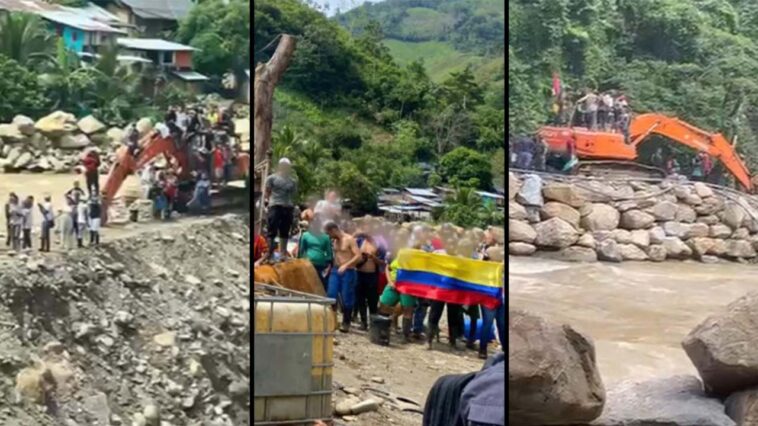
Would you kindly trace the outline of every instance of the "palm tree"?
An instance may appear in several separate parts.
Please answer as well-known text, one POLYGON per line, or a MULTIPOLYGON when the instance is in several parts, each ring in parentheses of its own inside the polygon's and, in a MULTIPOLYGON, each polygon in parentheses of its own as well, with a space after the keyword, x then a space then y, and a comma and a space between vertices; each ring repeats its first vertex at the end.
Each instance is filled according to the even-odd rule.
POLYGON ((37 16, 31 14, 0 12, 0 54, 12 59, 28 68, 38 67, 45 62, 52 61, 53 35, 46 27, 44 22, 37 16))

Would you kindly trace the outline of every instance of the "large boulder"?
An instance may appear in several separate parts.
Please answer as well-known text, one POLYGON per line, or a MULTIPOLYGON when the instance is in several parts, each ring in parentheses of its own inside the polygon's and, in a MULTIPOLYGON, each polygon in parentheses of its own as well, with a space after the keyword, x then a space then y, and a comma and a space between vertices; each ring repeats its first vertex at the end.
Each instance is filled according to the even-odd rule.
POLYGON ((592 262, 596 262, 598 258, 596 251, 590 248, 578 246, 571 246, 558 251, 548 252, 541 253, 541 256, 546 258, 568 262, 581 262, 585 263, 592 262))
POLYGON ((735 393, 729 396, 725 402, 726 414, 739 425, 758 425, 758 387, 735 393))
POLYGON ((662 227, 657 226, 649 229, 649 235, 651 244, 662 244, 667 235, 665 231, 662 227))
POLYGON ((104 124, 91 115, 89 115, 78 121, 77 125, 81 132, 87 135, 92 135, 96 133, 104 131, 106 128, 105 124, 104 124))
POLYGON ((696 377, 684 375, 643 381, 623 381, 609 389, 605 408, 601 417, 591 423, 591 426, 735 426, 734 422, 724 413, 724 406, 719 400, 707 397, 703 392, 701 383, 696 377))
POLYGON ((620 253, 623 260, 638 261, 643 261, 648 259, 648 255, 641 249, 637 246, 633 244, 619 244, 618 247, 620 253))
POLYGON ((703 199, 701 204, 697 205, 693 207, 697 214, 702 216, 709 215, 713 215, 718 213, 722 211, 724 207, 724 201, 720 197, 716 196, 714 197, 708 197, 703 199))
POLYGON ((722 221, 733 230, 740 228, 747 215, 745 210, 739 205, 735 203, 730 202, 725 205, 723 212, 722 221))
POLYGON ((680 239, 676 237, 666 237, 663 242, 663 246, 666 250, 667 258, 679 259, 683 259, 688 258, 692 256, 692 250, 680 239))
POLYGON ((619 244, 615 240, 611 239, 607 239, 597 243, 597 251, 598 259, 605 261, 614 262, 619 262, 623 261, 623 256, 619 248, 619 244))
POLYGON ((693 238, 689 240, 688 239, 687 244, 692 250, 695 255, 700 258, 708 254, 711 254, 716 241, 715 239, 707 238, 693 238))
MULTIPOLYGON (((508 192, 509 200, 514 200, 520 189, 521 183, 514 173, 509 172, 508 187, 508 192)), ((122 137, 123 139, 123 131, 121 131, 122 137)), ((110 129, 109 131, 109 137, 110 135, 110 129)))
POLYGON ((76 119, 74 115, 60 111, 56 111, 38 120, 35 124, 35 128, 49 137, 54 138, 60 137, 68 133, 72 133, 77 130, 76 119))
POLYGON ((26 136, 30 136, 36 133, 35 123, 34 120, 29 117, 22 115, 16 115, 13 119, 12 124, 16 126, 21 133, 26 136))
POLYGON ((613 231, 612 232, 612 236, 615 241, 620 244, 631 244, 633 241, 631 232, 623 229, 618 229, 613 231))
POLYGON ((694 190, 696 194, 700 197, 704 199, 705 198, 714 196, 714 194, 713 190, 704 183, 700 182, 696 182, 694 185, 694 190))
POLYGON ((671 237, 684 238, 687 234, 691 225, 678 222, 667 222, 663 224, 663 228, 667 236, 671 237))
POLYGON ((556 217, 562 219, 576 228, 579 228, 580 214, 577 210, 570 206, 559 202, 549 201, 541 208, 540 213, 542 220, 550 219, 556 217))
POLYGON ((538 224, 534 227, 537 235, 535 241, 536 245, 541 247, 556 248, 562 249, 572 245, 579 239, 579 234, 575 228, 565 221, 559 218, 553 218, 538 224))
POLYGON ((532 254, 536 252, 536 247, 531 244, 520 242, 509 242, 508 246, 509 254, 517 256, 527 256, 532 254))
POLYGON ((677 211, 677 204, 669 201, 662 201, 653 206, 649 211, 653 215, 657 221, 671 221, 675 219, 677 211))
POLYGON ((639 210, 630 210, 623 213, 621 216, 620 226, 625 229, 629 229, 629 230, 650 228, 655 223, 655 219, 652 215, 639 210))
POLYGON ((710 316, 689 333, 681 344, 698 371, 708 392, 724 397, 732 393, 758 385, 758 291, 746 295, 730 304, 722 311, 710 316))
POLYGON ((618 210, 606 204, 591 204, 587 214, 582 217, 581 222, 581 227, 589 231, 610 231, 615 229, 619 226, 621 216, 618 210))
POLYGON ((650 238, 650 232, 646 230, 635 230, 631 232, 631 243, 639 247, 644 249, 648 247, 651 243, 650 238))
POLYGON ((674 219, 676 221, 687 223, 691 223, 695 222, 697 218, 697 214, 693 208, 687 205, 683 204, 678 204, 676 209, 676 213, 674 219))
POLYGON ((730 237, 732 233, 732 229, 724 224, 718 223, 710 226, 709 235, 712 238, 717 238, 724 239, 730 237))
POLYGON ((576 244, 580 246, 595 249, 597 244, 595 239, 593 235, 590 233, 586 233, 582 235, 581 235, 576 244))
POLYGON ((85 148, 91 144, 91 142, 87 136, 83 134, 74 135, 66 134, 58 139, 58 148, 65 150, 79 150, 85 148))
POLYGON ((14 169, 24 169, 31 164, 34 160, 32 153, 28 152, 23 152, 15 161, 13 165, 14 169))
POLYGON ((650 261, 657 262, 664 262, 667 256, 667 252, 664 246, 659 244, 655 244, 650 246, 647 251, 648 256, 650 261))
POLYGON ((686 233, 684 237, 686 239, 693 238, 697 238, 708 237, 710 229, 708 225, 700 223, 694 223, 688 224, 688 228, 686 233))
POLYGON ((106 133, 106 135, 112 145, 117 146, 122 144, 125 136, 125 131, 117 127, 111 127, 106 133))
POLYGON ((525 207, 518 203, 514 201, 510 201, 508 208, 509 219, 520 220, 526 220, 528 217, 528 215, 525 207))
POLYGON ((593 341, 568 325, 552 324, 537 316, 520 310, 509 309, 509 324, 508 353, 509 357, 508 402, 508 424, 527 425, 586 424, 601 415, 605 399, 605 390, 596 363, 595 350, 593 341))
POLYGON ((0 140, 6 143, 17 143, 23 141, 25 137, 21 132, 17 126, 13 124, 0 124, 0 140))
MULTIPOLYGON (((726 248, 727 246, 726 255, 734 258, 752 258, 756 256, 756 252, 751 243, 751 242, 744 240, 726 240, 726 248)), ((758 351, 758 343, 756 343, 756 348, 758 351)))
POLYGON ((537 234, 534 228, 526 222, 510 219, 508 229, 509 227, 509 242, 519 242, 530 243, 530 244, 534 242, 537 234))
POLYGON ((713 225, 718 224, 720 223, 720 219, 715 215, 708 215, 704 216, 701 216, 697 217, 696 222, 699 223, 703 223, 709 225, 713 225))
POLYGON ((575 208, 581 208, 585 203, 585 198, 579 193, 574 185, 559 183, 552 183, 552 182, 544 185, 542 190, 543 196, 546 200, 560 202, 575 208))

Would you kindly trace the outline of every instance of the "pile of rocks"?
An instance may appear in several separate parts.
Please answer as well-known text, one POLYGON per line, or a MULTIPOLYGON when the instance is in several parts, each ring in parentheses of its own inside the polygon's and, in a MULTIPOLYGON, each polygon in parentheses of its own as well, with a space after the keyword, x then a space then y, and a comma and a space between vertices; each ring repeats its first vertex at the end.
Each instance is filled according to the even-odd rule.
POLYGON ((184 225, 178 224, 149 237, 139 235, 103 244, 100 248, 75 251, 67 255, 39 258, 21 254, 0 268, 0 424, 7 425, 250 425, 249 410, 250 347, 249 264, 249 217, 227 216, 184 225))
POLYGON ((727 196, 702 183, 664 181, 659 184, 628 182, 617 184, 583 181, 579 183, 545 182, 535 175, 528 175, 521 178, 509 173, 509 253, 513 255, 531 255, 537 252, 544 256, 570 261, 662 261, 668 259, 695 259, 705 262, 715 262, 721 259, 743 261, 758 258, 758 214, 750 205, 748 196, 738 197, 727 196))
POLYGON ((536 315, 515 309, 509 310, 509 424, 530 425, 590 425, 594 426, 681 425, 747 426, 758 424, 758 312, 758 293, 752 293, 730 304, 725 311, 706 319, 685 338, 682 345, 703 379, 692 376, 675 376, 644 381, 632 380, 620 382, 606 391, 596 366, 594 346, 591 339, 567 325, 553 324, 536 315))
MULTIPOLYGON (((91 115, 78 120, 72 115, 59 110, 36 121, 22 115, 16 116, 10 124, 0 124, 0 172, 12 173, 23 172, 36 172, 69 173, 78 162, 82 151, 89 148, 95 147, 108 152, 112 146, 121 142, 124 132, 117 128, 110 129, 91 115)), ((109 155, 103 155, 102 172, 107 170, 111 159, 109 155)))

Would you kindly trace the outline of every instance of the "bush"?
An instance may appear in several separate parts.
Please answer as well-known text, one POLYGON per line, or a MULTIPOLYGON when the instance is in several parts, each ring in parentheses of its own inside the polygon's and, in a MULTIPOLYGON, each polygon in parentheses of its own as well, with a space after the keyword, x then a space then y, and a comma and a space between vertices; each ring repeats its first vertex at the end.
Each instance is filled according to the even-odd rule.
POLYGON ((487 156, 467 148, 459 147, 443 156, 440 162, 440 173, 444 181, 455 186, 461 185, 461 186, 484 189, 490 189, 492 182, 492 174, 490 162, 487 156))
POLYGON ((34 117, 40 115, 45 108, 45 98, 42 88, 39 86, 36 75, 16 62, 0 54, 0 121, 7 122, 11 120, 15 115, 20 114, 34 117))

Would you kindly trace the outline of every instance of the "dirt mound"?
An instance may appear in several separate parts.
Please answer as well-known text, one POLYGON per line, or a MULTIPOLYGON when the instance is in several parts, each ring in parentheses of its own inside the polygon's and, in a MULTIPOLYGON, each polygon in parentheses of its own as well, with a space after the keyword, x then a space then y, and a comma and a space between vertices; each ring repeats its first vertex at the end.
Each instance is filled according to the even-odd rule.
POLYGON ((226 216, 183 226, 170 226, 156 234, 148 234, 116 240, 93 250, 80 250, 67 255, 49 257, 21 256, 0 266, 0 424, 5 425, 249 425, 250 334, 249 313, 249 217, 226 216))

